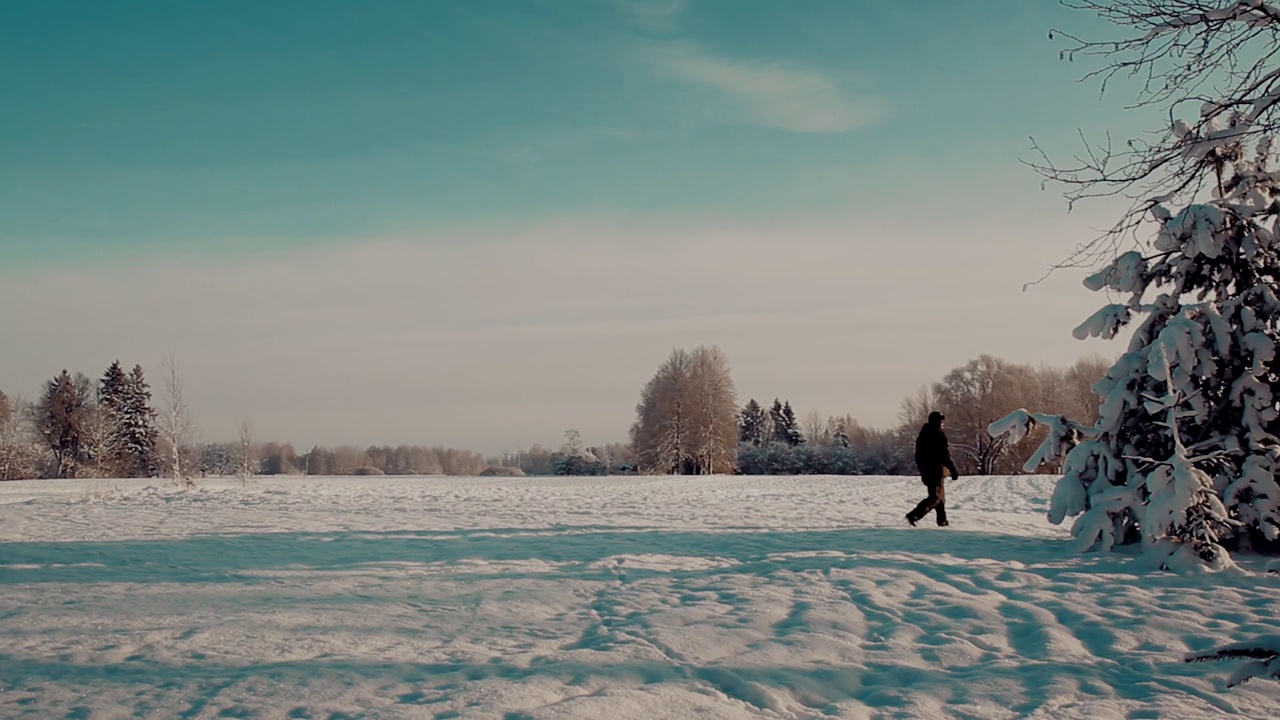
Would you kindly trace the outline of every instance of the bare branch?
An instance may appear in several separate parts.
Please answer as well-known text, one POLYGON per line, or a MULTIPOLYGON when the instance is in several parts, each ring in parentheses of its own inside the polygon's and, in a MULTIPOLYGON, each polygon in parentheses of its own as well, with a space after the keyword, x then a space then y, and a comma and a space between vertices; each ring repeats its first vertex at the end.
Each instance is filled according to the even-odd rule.
POLYGON ((1069 267, 1095 267, 1127 243, 1141 243, 1139 230, 1155 206, 1168 203, 1187 204, 1210 191, 1222 195, 1222 165, 1243 147, 1251 147, 1280 131, 1280 10, 1262 1, 1186 0, 1062 0, 1065 6, 1091 12, 1114 24, 1128 36, 1118 40, 1094 41, 1056 30, 1050 34, 1068 42, 1060 54, 1065 58, 1085 57, 1099 60, 1102 66, 1085 74, 1082 81, 1098 81, 1102 94, 1120 77, 1138 83, 1130 108, 1159 107, 1167 119, 1165 126, 1115 148, 1109 138, 1095 145, 1082 136, 1083 152, 1068 163, 1055 162, 1033 139, 1033 161, 1023 161, 1050 183, 1062 185, 1069 209, 1082 200, 1118 196, 1129 198, 1129 206, 1115 226, 1077 249, 1051 270, 1069 267), (1205 178, 1219 178, 1218 187, 1207 187, 1205 178))

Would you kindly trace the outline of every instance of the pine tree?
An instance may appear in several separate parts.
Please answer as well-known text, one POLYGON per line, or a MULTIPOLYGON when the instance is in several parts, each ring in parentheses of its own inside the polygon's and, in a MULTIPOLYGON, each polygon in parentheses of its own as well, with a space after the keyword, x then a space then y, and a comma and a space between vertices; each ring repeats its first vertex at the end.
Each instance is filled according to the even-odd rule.
POLYGON ((845 429, 843 422, 837 426, 833 436, 834 445, 841 448, 851 448, 851 440, 845 429))
POLYGON ((1274 169, 1273 139, 1280 131, 1280 95, 1276 91, 1279 13, 1265 2, 1175 2, 1171 0, 1079 0, 1072 6, 1093 11, 1119 28, 1122 35, 1091 42, 1066 34, 1065 56, 1102 59, 1103 67, 1089 74, 1104 82, 1117 75, 1142 77, 1130 107, 1156 110, 1164 129, 1112 147, 1090 147, 1069 165, 1057 166, 1046 157, 1036 167, 1047 180, 1063 184, 1069 201, 1122 194, 1134 202, 1109 233, 1082 245, 1065 264, 1105 264, 1085 282, 1090 289, 1129 298, 1102 308, 1076 330, 1076 337, 1112 337, 1138 317, 1127 351, 1093 388, 1101 397, 1098 421, 1085 425, 1062 418, 1016 411, 990 428, 1017 436, 1036 422, 1048 424, 1048 436, 1026 466, 1061 459, 1063 475, 1051 501, 1051 521, 1079 514, 1072 531, 1084 548, 1141 541, 1156 566, 1228 567, 1226 548, 1245 543, 1280 541, 1280 379, 1276 358, 1280 329, 1280 177, 1274 169))
MULTIPOLYGON (((1088 427, 1057 417, 1017 412, 991 426, 994 432, 1012 432, 1016 438, 1037 421, 1049 425, 1051 433, 1027 465, 1064 458, 1063 476, 1051 501, 1050 519, 1055 522, 1079 514, 1073 530, 1082 547, 1108 548, 1116 544, 1143 542, 1157 566, 1171 567, 1193 557, 1217 569, 1231 564, 1223 547, 1233 540, 1280 541, 1280 411, 1280 376, 1274 368, 1280 337, 1280 256, 1275 227, 1280 215, 1280 182, 1269 167, 1270 145, 1265 139, 1247 153, 1203 138, 1187 138, 1188 145, 1224 155, 1215 166, 1216 197, 1172 211, 1157 203, 1150 210, 1160 227, 1149 254, 1127 251, 1085 281, 1088 288, 1129 296, 1126 302, 1106 305, 1075 330, 1076 337, 1113 337, 1136 316, 1147 316, 1133 334, 1128 350, 1093 388, 1102 398, 1098 423, 1088 427)), ((1227 115, 1222 123, 1205 126, 1214 134, 1229 134, 1236 117, 1227 115)))
POLYGON ((763 409, 756 400, 752 397, 740 412, 739 427, 739 441, 745 443, 749 443, 754 446, 760 446, 770 435, 769 421, 763 409))
POLYGON ((135 365, 122 385, 120 398, 121 432, 123 439, 123 450, 126 460, 124 472, 131 477, 153 477, 159 474, 161 465, 157 449, 156 413, 151 404, 151 390, 140 365, 135 365))
POLYGON ((780 440, 793 447, 801 445, 805 443, 805 438, 803 433, 800 428, 794 412, 788 401, 783 404, 781 412, 782 424, 782 432, 780 436, 780 440))
POLYGON ((769 424, 771 432, 769 438, 770 442, 777 442, 789 445, 789 436, 787 430, 787 421, 784 414, 782 402, 776 397, 769 411, 769 424))
POLYGON ((94 430, 96 451, 106 453, 111 456, 93 458, 100 474, 120 474, 129 466, 125 429, 125 418, 127 414, 127 392, 128 378, 117 359, 109 367, 99 381, 97 393, 97 416, 94 422, 94 430))

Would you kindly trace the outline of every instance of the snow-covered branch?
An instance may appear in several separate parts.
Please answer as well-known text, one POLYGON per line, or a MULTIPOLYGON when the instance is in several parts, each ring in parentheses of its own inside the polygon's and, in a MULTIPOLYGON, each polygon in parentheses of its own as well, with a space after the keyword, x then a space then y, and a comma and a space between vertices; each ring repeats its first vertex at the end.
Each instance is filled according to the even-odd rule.
POLYGON ((1249 660, 1229 676, 1225 682, 1228 688, 1237 686, 1254 678, 1280 679, 1280 635, 1271 634, 1259 636, 1243 641, 1220 646, 1204 652, 1188 654, 1184 661, 1191 663, 1238 660, 1243 659, 1249 660))

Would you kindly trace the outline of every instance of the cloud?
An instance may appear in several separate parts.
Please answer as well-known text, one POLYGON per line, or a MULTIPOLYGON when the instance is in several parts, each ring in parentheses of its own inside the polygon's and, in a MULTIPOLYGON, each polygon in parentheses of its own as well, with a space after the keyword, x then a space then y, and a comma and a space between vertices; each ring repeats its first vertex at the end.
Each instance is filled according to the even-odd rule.
POLYGON ((784 61, 763 61, 737 60, 715 56, 690 43, 679 42, 660 45, 645 52, 649 61, 661 72, 676 79, 715 91, 727 102, 739 121, 770 128, 799 132, 844 132, 869 125, 885 117, 889 111, 888 99, 872 93, 850 94, 833 78, 819 71, 784 61))

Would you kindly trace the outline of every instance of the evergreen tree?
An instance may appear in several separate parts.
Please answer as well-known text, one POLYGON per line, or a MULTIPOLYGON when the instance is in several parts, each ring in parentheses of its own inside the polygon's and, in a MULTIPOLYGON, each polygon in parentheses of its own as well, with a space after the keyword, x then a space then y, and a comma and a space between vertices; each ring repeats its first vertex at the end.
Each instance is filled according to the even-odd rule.
POLYGON ((119 360, 115 360, 108 368, 99 382, 98 393, 99 403, 112 406, 119 407, 122 403, 128 379, 127 375, 121 366, 119 360))
MULTIPOLYGON (((794 447, 798 445, 804 445, 804 434, 800 429, 800 423, 797 423, 795 411, 791 409, 791 400, 782 403, 782 407, 777 407, 778 401, 774 398, 773 404, 777 409, 776 418, 773 419, 773 437, 778 442, 782 442, 789 446, 794 447)), ((769 414, 773 415, 775 411, 771 410, 769 414)))
POLYGON ((96 418, 98 439, 101 449, 108 451, 114 457, 95 458, 98 468, 107 468, 114 474, 125 472, 129 465, 128 452, 126 445, 125 420, 127 413, 127 403, 128 377, 121 367, 119 360, 115 360, 99 380, 97 394, 97 411, 100 415, 96 418))
POLYGON ((122 444, 126 462, 124 472, 131 477, 153 477, 159 474, 161 467, 157 446, 156 413, 151 404, 151 390, 140 365, 135 365, 123 383, 121 390, 120 405, 122 444))
POLYGON ((783 411, 783 403, 776 397, 769 411, 769 423, 771 431, 769 438, 771 442, 777 442, 789 445, 786 418, 783 411))
POLYGON ((844 448, 851 448, 851 441, 849 436, 847 433, 843 424, 839 424, 836 428, 833 437, 834 443, 837 447, 844 448))
POLYGON ((756 400, 752 397, 740 412, 739 433, 739 441, 756 446, 761 445, 769 436, 768 418, 763 409, 756 400))
MULTIPOLYGON (((1051 521, 1080 514, 1073 531, 1083 548, 1142 542, 1155 565, 1169 567, 1195 557, 1214 568, 1230 566, 1224 544, 1243 537, 1276 542, 1280 537, 1280 411, 1280 377, 1274 366, 1280 337, 1280 250, 1273 229, 1280 214, 1280 182, 1269 166, 1270 146, 1267 140, 1248 150, 1189 136, 1188 144, 1205 143, 1204 152, 1223 153, 1214 165, 1215 199, 1173 211, 1154 203, 1150 213, 1160 226, 1149 255, 1129 250, 1085 281, 1091 289, 1129 296, 1127 301, 1105 306, 1075 330, 1076 337, 1113 337, 1135 316, 1147 316, 1133 334, 1128 350, 1094 387, 1102 397, 1098 422, 1089 427, 1057 417, 1016 412, 991 427, 1018 436, 1037 421, 1049 425, 1049 435, 1027 466, 1064 457, 1064 475, 1051 499, 1051 521)), ((1206 126, 1213 134, 1230 134, 1234 116, 1227 115, 1222 124, 1206 126)))
POLYGON ((1051 502, 1051 521, 1079 514, 1072 531, 1084 548, 1141 541, 1153 566, 1230 567, 1226 549, 1239 542, 1280 542, 1280 378, 1276 359, 1280 328, 1280 180, 1271 143, 1280 131, 1280 97, 1275 87, 1280 16, 1267 2, 1153 2, 1149 0, 1079 0, 1074 6, 1093 11, 1119 28, 1121 35, 1090 42, 1067 35, 1066 55, 1099 58, 1105 65, 1091 77, 1141 76, 1131 107, 1158 110, 1162 129, 1108 149, 1091 148, 1064 167, 1047 159, 1037 168, 1047 180, 1062 183, 1070 200, 1123 194, 1135 200, 1110 233, 1080 246, 1070 261, 1108 262, 1085 282, 1090 289, 1128 298, 1100 309, 1075 331, 1076 337, 1113 337, 1135 318, 1141 318, 1125 353, 1093 388, 1102 397, 1097 421, 1087 425, 1060 417, 1016 411, 990 428, 1019 435, 1036 422, 1048 425, 1048 436, 1026 466, 1063 459, 1063 474, 1051 502))

